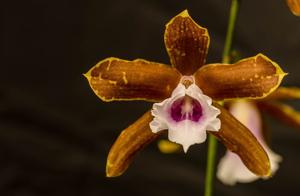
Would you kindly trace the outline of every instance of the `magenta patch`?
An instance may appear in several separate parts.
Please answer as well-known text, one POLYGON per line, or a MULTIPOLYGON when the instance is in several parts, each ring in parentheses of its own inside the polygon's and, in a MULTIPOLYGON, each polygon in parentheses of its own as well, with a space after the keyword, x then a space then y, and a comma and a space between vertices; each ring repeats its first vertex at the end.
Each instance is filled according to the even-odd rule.
POLYGON ((170 115, 173 120, 177 122, 179 122, 185 120, 190 120, 196 122, 198 122, 202 115, 202 108, 200 103, 196 100, 192 98, 182 97, 173 102, 170 109, 170 115))

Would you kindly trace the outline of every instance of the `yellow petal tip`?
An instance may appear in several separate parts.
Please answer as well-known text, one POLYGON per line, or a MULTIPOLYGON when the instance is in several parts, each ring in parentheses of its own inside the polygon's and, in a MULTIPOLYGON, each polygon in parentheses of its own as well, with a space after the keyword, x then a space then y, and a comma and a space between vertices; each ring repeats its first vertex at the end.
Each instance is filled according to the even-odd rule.
POLYGON ((108 161, 107 160, 106 169, 106 177, 108 178, 117 177, 121 175, 123 173, 117 173, 113 171, 114 165, 113 165, 108 161))
POLYGON ((185 9, 185 10, 181 12, 178 16, 186 17, 190 17, 190 16, 187 9, 185 9))
POLYGON ((260 176, 264 179, 268 179, 272 177, 273 175, 270 165, 269 163, 269 166, 268 171, 264 174, 260 176))
POLYGON ((278 80, 277 85, 276 85, 272 88, 271 88, 269 92, 263 94, 265 95, 259 98, 263 98, 266 97, 277 89, 280 85, 283 79, 287 74, 288 76, 288 73, 284 72, 280 66, 280 65, 275 62, 269 58, 265 55, 261 53, 260 53, 256 55, 255 58, 256 60, 259 56, 260 57, 266 60, 267 61, 268 61, 275 67, 276 71, 275 75, 278 76, 278 80))
POLYGON ((88 72, 83 74, 82 74, 85 78, 89 80, 89 76, 90 77, 88 73, 90 72, 88 72))

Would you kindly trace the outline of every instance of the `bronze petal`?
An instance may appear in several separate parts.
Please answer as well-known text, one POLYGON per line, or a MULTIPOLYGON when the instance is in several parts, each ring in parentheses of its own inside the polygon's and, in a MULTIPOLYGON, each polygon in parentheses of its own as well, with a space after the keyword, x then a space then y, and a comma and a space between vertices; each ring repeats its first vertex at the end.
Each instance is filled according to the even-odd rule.
POLYGON ((257 140, 253 135, 250 130, 249 130, 229 113, 228 111, 218 104, 214 102, 214 106, 221 110, 221 114, 218 116, 221 121, 221 129, 217 132, 209 132, 218 138, 229 150, 237 154, 241 159, 247 168, 251 171, 257 175, 262 176, 269 176, 271 171, 270 168, 270 162, 268 157, 262 146, 261 146, 257 140))
POLYGON ((201 68, 194 74, 196 83, 202 90, 205 94, 213 98, 218 100, 238 98, 262 98, 268 95, 274 91, 279 85, 286 74, 281 70, 280 66, 262 54, 259 54, 253 57, 245 59, 233 64, 210 64, 206 65, 201 68))
POLYGON ((161 133, 156 134, 152 132, 149 126, 150 121, 152 121, 153 117, 149 111, 146 113, 134 123, 124 130, 122 132, 117 139, 110 150, 107 160, 106 173, 107 177, 115 177, 119 176, 124 173, 132 161, 135 155, 140 151, 148 144, 155 140, 161 133))
POLYGON ((265 111, 279 120, 284 122, 289 125, 296 128, 300 129, 300 112, 299 112, 295 110, 291 107, 285 104, 277 102, 270 102, 260 101, 262 102, 257 102, 257 106, 263 111, 265 111))
POLYGON ((280 100, 295 99, 299 99, 300 97, 300 88, 296 87, 280 87, 277 89, 272 93, 268 96, 263 99, 265 100, 280 100))
POLYGON ((288 6, 293 14, 297 16, 300 16, 300 0, 286 0, 288 6))
POLYGON ((159 101, 164 99, 170 96, 173 90, 177 85, 180 80, 181 74, 176 69, 166 65, 147 61, 145 60, 139 59, 132 61, 128 61, 116 58, 107 58, 100 62, 89 70, 85 75, 88 80, 91 87, 98 97, 104 101, 125 100, 136 100, 159 101))
POLYGON ((171 64, 177 68, 183 75, 192 75, 200 66, 204 65, 209 46, 210 40, 207 29, 200 26, 190 17, 187 10, 185 10, 178 15, 171 19, 169 23, 167 23, 164 36, 165 44, 168 53, 170 58, 171 64))

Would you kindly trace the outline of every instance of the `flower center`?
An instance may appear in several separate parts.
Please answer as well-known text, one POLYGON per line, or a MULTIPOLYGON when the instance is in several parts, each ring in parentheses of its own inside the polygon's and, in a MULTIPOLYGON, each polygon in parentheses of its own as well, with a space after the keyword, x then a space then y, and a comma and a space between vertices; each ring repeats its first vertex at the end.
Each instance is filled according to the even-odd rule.
POLYGON ((188 120, 196 122, 198 122, 202 115, 202 108, 200 103, 196 100, 189 96, 185 96, 181 98, 180 98, 173 102, 171 106, 170 111, 171 116, 174 121, 179 122, 184 120, 188 120))
POLYGON ((186 90, 190 85, 194 83, 194 77, 192 76, 182 76, 181 81, 181 83, 185 86, 186 90))

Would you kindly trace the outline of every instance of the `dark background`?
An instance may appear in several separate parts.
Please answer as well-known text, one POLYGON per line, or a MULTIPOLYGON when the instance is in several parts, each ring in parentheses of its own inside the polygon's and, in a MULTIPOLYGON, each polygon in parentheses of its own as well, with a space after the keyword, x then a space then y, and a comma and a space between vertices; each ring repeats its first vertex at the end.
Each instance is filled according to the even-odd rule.
MULTIPOLYGON (((120 132, 148 109, 152 104, 141 102, 102 103, 94 94, 82 74, 103 58, 113 56, 128 59, 142 58, 169 64, 163 41, 164 26, 174 16, 187 8, 192 16, 200 25, 208 28, 212 40, 207 62, 220 62, 226 30, 230 1, 226 0, 187 1, 179 0, 158 0, 154 1, 128 0, 115 0, 111 1, 89 0, 82 1, 74 0, 45 1, 39 0, 15 1, 3 1, 1 6, 3 15, 1 35, 1 45, 4 49, 1 54, 0 101, 0 196, 7 196, 52 196, 72 195, 76 196, 113 195, 170 195, 174 196, 185 195, 202 195, 205 169, 207 143, 192 146, 188 154, 163 155, 157 149, 155 144, 150 145, 139 155, 126 173, 119 178, 109 179, 105 178, 105 162, 110 147, 120 132)), ((300 18, 292 15, 283 0, 274 1, 262 0, 244 0, 241 5, 233 45, 245 57, 262 52, 280 64, 286 72, 290 73, 283 82, 286 86, 299 86, 300 36, 300 18)), ((287 127, 268 117, 273 132, 272 145, 274 151, 282 155, 284 159, 277 174, 270 180, 228 187, 216 180, 215 195, 257 195, 300 195, 299 183, 300 179, 299 163, 300 131, 287 127)), ((224 147, 220 144, 218 160, 224 152, 224 147)), ((294 100, 293 106, 300 105, 294 100)))

